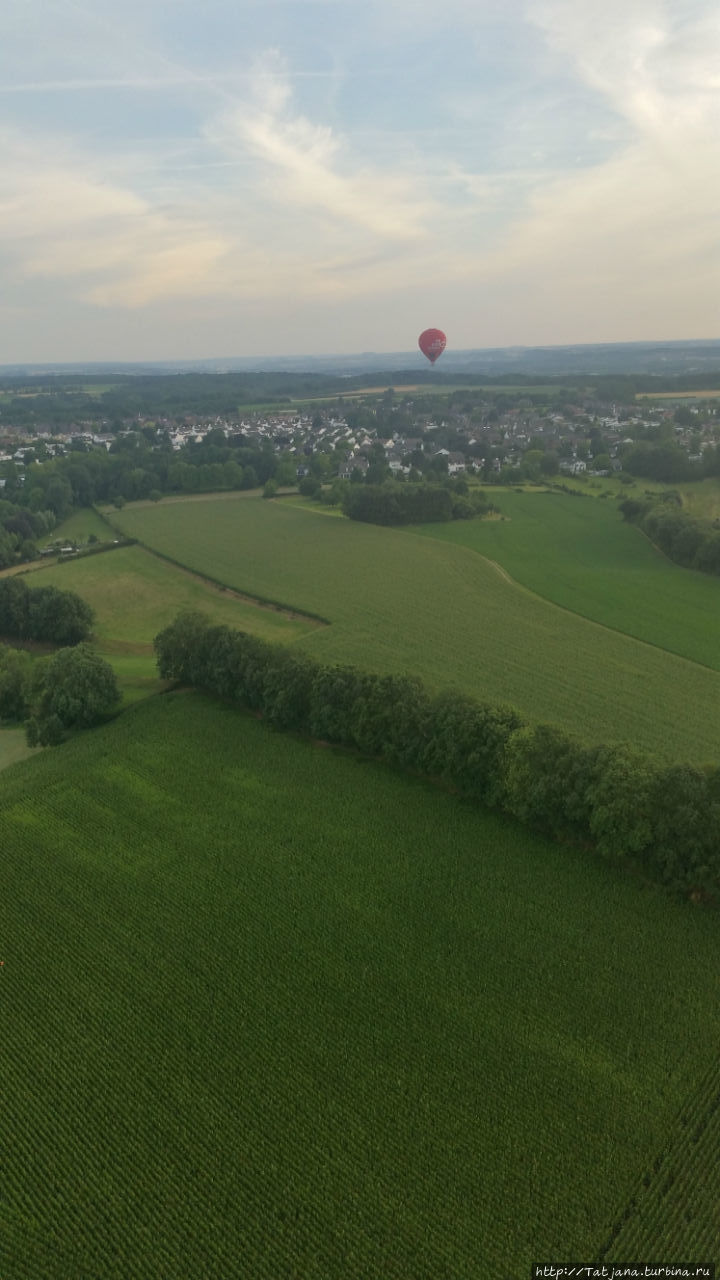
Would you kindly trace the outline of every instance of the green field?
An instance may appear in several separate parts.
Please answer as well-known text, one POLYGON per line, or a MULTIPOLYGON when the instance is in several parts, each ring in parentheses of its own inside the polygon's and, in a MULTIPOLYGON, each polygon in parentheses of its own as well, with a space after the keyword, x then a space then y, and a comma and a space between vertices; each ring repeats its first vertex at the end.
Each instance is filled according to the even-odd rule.
POLYGON ((680 486, 681 495, 684 508, 691 514, 701 519, 714 521, 720 518, 720 484, 717 478, 709 478, 691 485, 687 484, 680 486))
POLYGON ((645 1170, 610 1234, 607 1244, 598 1257, 648 1258, 673 1255, 679 1240, 683 1243, 684 1257, 717 1262, 720 1233, 718 1226, 717 1172, 720 1155, 720 1081, 717 1062, 713 1062, 699 1088, 690 1093, 672 1127, 665 1145, 656 1155, 651 1167, 645 1170))
MULTIPOLYGON (((716 919, 576 852, 563 850, 389 769, 272 733, 257 721, 191 693, 150 698, 109 725, 6 771, 0 780, 4 872, 0 906, 4 1137, 0 1232, 0 1274, 11 1280, 132 1280, 202 1276, 206 1280, 457 1280, 528 1275, 531 1260, 594 1257, 641 1178, 672 1139, 677 1116, 699 1088, 720 1047, 716 919)), ((693 1242, 678 1223, 673 1256, 686 1256, 693 1242)))
MULTIPOLYGON (((720 673, 649 644, 645 644, 568 612, 514 584, 472 548, 412 533, 328 518, 295 504, 243 497, 233 501, 198 501, 129 506, 112 517, 118 527, 165 553, 236 588, 324 616, 332 623, 305 636, 298 642, 320 660, 353 663, 372 670, 417 673, 431 688, 458 686, 490 702, 511 703, 529 718, 555 723, 595 740, 625 740, 668 755, 702 761, 720 757, 720 673)), ((493 537, 496 522, 477 528, 493 537)), ((571 513, 583 501, 566 497, 571 513)), ((718 586, 698 579, 700 591, 718 586)), ((566 544, 563 556, 569 560, 573 549, 566 544)), ((633 530, 624 533, 641 541, 633 530)))
POLYGON ((505 521, 463 521, 425 526, 417 532, 475 550, 499 563, 519 583, 561 607, 720 671, 720 579, 679 567, 662 555, 636 527, 623 521, 614 504, 551 493, 505 493, 497 501, 505 521))
POLYGON ((47 541, 77 541, 81 543, 87 543, 90 535, 94 534, 100 542, 106 542, 114 537, 113 531, 102 516, 92 508, 80 508, 67 517, 48 537, 47 541))
POLYGON ((26 740, 25 729, 16 727, 0 727, 0 771, 15 763, 23 760, 34 754, 34 750, 27 746, 26 740))
POLYGON ((136 546, 132 546, 37 569, 27 579, 29 586, 53 585, 78 592, 93 608, 97 618, 95 638, 98 650, 111 661, 123 686, 127 701, 159 688, 152 646, 153 637, 182 610, 200 610, 224 625, 249 632, 269 641, 289 643, 314 630, 317 625, 305 619, 292 619, 273 609, 263 608, 239 599, 136 546))

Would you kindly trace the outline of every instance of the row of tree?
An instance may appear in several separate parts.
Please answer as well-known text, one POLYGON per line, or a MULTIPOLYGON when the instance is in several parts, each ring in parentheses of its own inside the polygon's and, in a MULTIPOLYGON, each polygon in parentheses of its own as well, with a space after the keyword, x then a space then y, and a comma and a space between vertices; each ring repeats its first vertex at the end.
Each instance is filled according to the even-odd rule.
POLYGON ((681 497, 672 491, 658 497, 652 496, 644 500, 628 498, 619 504, 625 519, 638 525, 658 548, 673 561, 682 566, 718 576, 720 572, 720 526, 694 517, 680 508, 681 497))
POLYGON ((0 579, 0 636, 11 639, 67 646, 74 645, 88 638, 92 630, 94 615, 92 608, 77 593, 52 586, 29 587, 22 577, 15 576, 0 579))
POLYGON ((388 481, 381 485, 350 485, 346 491, 342 503, 342 510, 350 519, 384 525, 433 522, 445 522, 454 519, 468 519, 485 514, 493 508, 482 494, 465 491, 460 493, 448 485, 417 483, 411 484, 388 481))
POLYGON ((350 667, 321 665, 310 658, 211 623, 201 614, 182 614, 154 640, 160 675, 208 691, 262 714, 270 723, 391 761, 452 786, 462 796, 499 809, 554 838, 592 847, 608 860, 635 865, 649 877, 682 892, 714 896, 720 880, 720 768, 664 764, 627 746, 589 746, 551 726, 527 726, 512 708, 485 705, 457 692, 432 696, 416 678, 371 675, 350 667))

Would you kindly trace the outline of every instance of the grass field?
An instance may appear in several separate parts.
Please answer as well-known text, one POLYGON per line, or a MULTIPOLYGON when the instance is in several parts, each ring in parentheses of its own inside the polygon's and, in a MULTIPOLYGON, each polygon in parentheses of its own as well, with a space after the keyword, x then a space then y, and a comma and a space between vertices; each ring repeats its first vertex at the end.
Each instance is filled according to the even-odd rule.
POLYGON ((26 737, 24 728, 10 728, 0 727, 0 771, 11 765, 23 760, 34 754, 33 750, 26 745, 26 737))
POLYGON ((720 389, 688 390, 665 392, 636 393, 635 400, 670 400, 693 399, 710 399, 720 396, 720 389))
POLYGON ((489 701, 512 703, 530 718, 557 723, 596 740, 629 740, 644 748, 699 761, 720 757, 720 674, 562 610, 509 581, 473 549, 413 533, 329 519, 294 504, 243 497, 235 501, 156 504, 126 508, 113 519, 120 528, 199 571, 237 588, 328 617, 332 625, 304 636, 299 643, 322 660, 354 663, 369 669, 416 673, 432 687, 459 686, 489 701))
MULTIPOLYGON (((5 772, 0 781, 4 888, 0 898, 4 1141, 0 1231, 0 1274, 11 1280, 137 1280, 201 1276, 206 1280, 435 1280, 528 1275, 531 1260, 593 1257, 718 1054, 717 920, 575 852, 561 849, 387 769, 269 732, 262 724, 191 694, 151 698, 106 726, 5 772)), ((673 1241, 675 1258, 687 1254, 681 1221, 673 1241)))
POLYGON ((720 519, 720 483, 717 478, 709 478, 691 485, 687 484, 680 486, 681 495, 684 508, 692 515, 705 520, 715 520, 720 519))
POLYGON ((554 493, 505 493, 496 501, 507 518, 503 521, 458 521, 445 525, 426 525, 420 533, 471 548, 500 563, 516 581, 560 606, 720 671, 720 579, 678 567, 661 554, 638 529, 622 520, 615 505, 554 493))
POLYGON ((428 396, 446 397, 456 391, 466 391, 479 395, 498 392, 516 395, 531 394, 549 397, 563 393, 567 389, 557 385, 540 384, 527 386, 496 384, 480 385, 463 382, 433 385, 428 383, 412 384, 397 384, 390 381, 368 387, 334 393, 326 396, 309 396, 305 398, 293 398, 292 403, 299 406, 316 403, 318 404, 341 399, 345 401, 357 400, 373 394, 379 395, 391 389, 399 396, 418 391, 423 397, 428 396))
POLYGON ((76 592, 92 606, 96 614, 96 638, 98 650, 111 661, 121 682, 126 700, 132 700, 159 688, 152 644, 154 636, 183 609, 200 610, 221 623, 279 643, 292 643, 318 625, 302 619, 291 619, 276 611, 243 601, 158 558, 137 545, 38 569, 26 577, 29 586, 53 585, 76 592))
POLYGON ((76 540, 81 543, 87 543, 89 536, 93 533, 101 543, 107 541, 115 536, 112 530, 103 517, 91 508, 82 508, 75 511, 59 525, 48 537, 47 541, 66 540, 76 540))

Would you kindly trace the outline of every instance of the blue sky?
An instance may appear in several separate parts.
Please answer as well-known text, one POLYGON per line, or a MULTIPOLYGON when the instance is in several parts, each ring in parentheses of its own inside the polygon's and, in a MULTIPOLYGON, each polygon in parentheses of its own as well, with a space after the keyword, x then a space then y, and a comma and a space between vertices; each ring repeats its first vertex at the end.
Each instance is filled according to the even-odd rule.
POLYGON ((393 0, 355 4, 345 0, 123 0, 26 0, 0 13, 0 362, 412 350, 419 329, 439 325, 454 348, 720 336, 720 13, 714 0, 506 0, 393 0))

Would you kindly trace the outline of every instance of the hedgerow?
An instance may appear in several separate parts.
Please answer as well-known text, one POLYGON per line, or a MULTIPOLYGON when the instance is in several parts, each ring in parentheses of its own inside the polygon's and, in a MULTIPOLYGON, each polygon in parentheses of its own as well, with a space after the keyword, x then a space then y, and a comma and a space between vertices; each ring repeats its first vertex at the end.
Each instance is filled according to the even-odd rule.
POLYGON ((626 499, 619 504, 624 519, 639 526, 651 540, 670 559, 681 566, 716 576, 720 575, 720 532, 717 521, 713 522, 696 518, 678 507, 680 499, 676 491, 668 491, 658 497, 651 497, 644 501, 637 499, 626 499))
POLYGON ((160 677, 176 680, 219 695, 263 715, 272 724, 350 747, 444 781, 466 798, 508 812, 536 830, 591 847, 607 860, 631 864, 668 887, 688 893, 713 896, 720 880, 720 769, 716 766, 667 765, 626 745, 590 746, 552 726, 525 724, 512 708, 487 706, 461 693, 431 695, 419 680, 401 676, 368 674, 352 667, 326 666, 240 632, 213 625, 201 614, 182 614, 154 639, 160 677))

